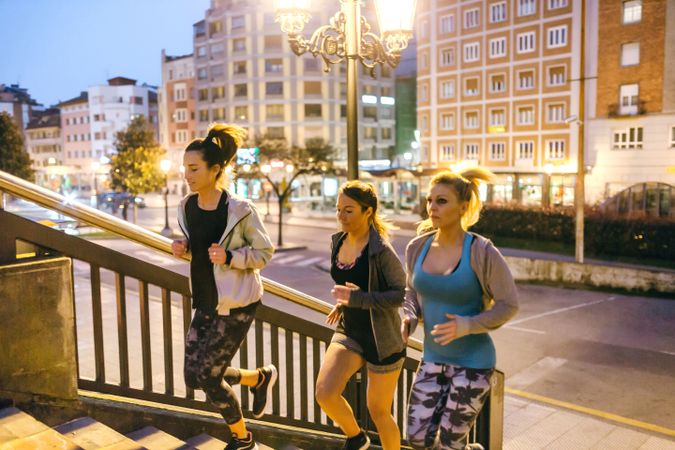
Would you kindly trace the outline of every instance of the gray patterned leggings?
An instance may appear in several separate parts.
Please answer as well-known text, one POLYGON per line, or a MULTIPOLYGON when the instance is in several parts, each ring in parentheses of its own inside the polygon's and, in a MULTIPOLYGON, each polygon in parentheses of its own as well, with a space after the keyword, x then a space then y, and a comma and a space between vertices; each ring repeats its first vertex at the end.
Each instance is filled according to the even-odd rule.
POLYGON ((257 302, 242 308, 232 309, 227 317, 215 314, 206 314, 200 310, 196 311, 189 328, 186 339, 184 366, 184 376, 187 387, 194 389, 202 389, 210 401, 220 412, 227 424, 237 423, 243 417, 239 401, 231 386, 240 382, 241 376, 239 369, 229 367, 232 359, 238 350, 247 334, 255 315, 255 311, 259 303, 257 302))
POLYGON ((446 364, 441 364, 421 361, 410 394, 407 424, 407 438, 414 449, 426 449, 431 448, 461 450, 465 448, 468 433, 475 422, 490 389, 490 379, 495 369, 473 369, 446 364))

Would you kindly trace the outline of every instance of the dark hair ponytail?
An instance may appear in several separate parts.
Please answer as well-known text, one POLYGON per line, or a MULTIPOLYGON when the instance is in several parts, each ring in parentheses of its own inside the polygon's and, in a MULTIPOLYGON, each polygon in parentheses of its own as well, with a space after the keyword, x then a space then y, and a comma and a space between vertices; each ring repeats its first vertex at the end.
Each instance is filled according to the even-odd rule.
POLYGON ((208 129, 207 136, 202 139, 195 139, 186 147, 185 151, 200 151, 202 154, 202 158, 206 163, 208 167, 212 167, 217 164, 221 167, 216 179, 221 177, 224 170, 236 156, 238 148, 242 145, 246 138, 246 130, 241 127, 235 125, 218 123, 212 123, 208 129))
POLYGON ((374 187, 371 183, 367 183, 357 180, 352 180, 344 183, 339 189, 339 193, 345 195, 358 203, 361 207, 362 211, 366 211, 369 207, 372 208, 372 214, 370 218, 370 223, 382 238, 388 240, 391 227, 390 223, 384 220, 379 211, 378 206, 379 201, 374 187))

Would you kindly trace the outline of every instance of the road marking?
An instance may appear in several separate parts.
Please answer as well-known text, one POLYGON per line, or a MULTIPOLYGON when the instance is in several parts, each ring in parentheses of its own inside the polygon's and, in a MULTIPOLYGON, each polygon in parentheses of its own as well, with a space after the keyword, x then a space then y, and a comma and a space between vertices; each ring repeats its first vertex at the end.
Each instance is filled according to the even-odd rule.
POLYGON ((673 429, 633 419, 628 418, 611 413, 563 401, 558 400, 532 393, 508 387, 504 388, 505 393, 547 404, 590 415, 595 416, 610 421, 631 426, 666 435, 675 437, 675 429, 673 429))
POLYGON ((181 260, 171 258, 144 250, 140 250, 135 252, 134 254, 137 258, 142 260, 145 259, 149 260, 149 262, 164 266, 177 265, 182 264, 181 260))
POLYGON ((313 257, 301 262, 294 264, 296 266, 307 266, 313 264, 314 264, 325 259, 327 259, 323 257, 313 257))
POLYGON ((291 262, 304 258, 306 256, 299 254, 301 255, 295 254, 297 255, 292 255, 280 257, 279 259, 275 259, 273 256, 272 260, 273 262, 285 264, 291 262))
POLYGON ((540 379, 543 378, 566 363, 568 359, 549 357, 545 357, 528 367, 509 377, 507 381, 508 385, 516 389, 524 389, 533 384, 540 379))
POLYGON ((558 309, 535 315, 512 321, 508 323, 511 326, 519 324, 527 321, 536 319, 547 316, 569 311, 580 308, 615 300, 615 297, 608 297, 610 298, 585 303, 563 308, 558 309))
POLYGON ((546 332, 544 331, 537 330, 526 328, 514 326, 512 326, 508 324, 504 327, 506 328, 524 332, 542 335, 546 334, 546 332))
POLYGON ((665 351, 660 351, 658 352, 670 355, 675 356, 675 352, 665 351))

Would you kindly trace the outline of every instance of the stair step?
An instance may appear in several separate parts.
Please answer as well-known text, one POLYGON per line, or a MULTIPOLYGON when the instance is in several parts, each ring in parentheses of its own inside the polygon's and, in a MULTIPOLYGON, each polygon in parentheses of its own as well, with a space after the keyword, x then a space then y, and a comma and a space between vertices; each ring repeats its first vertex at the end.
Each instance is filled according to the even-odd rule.
POLYGON ((169 434, 151 426, 148 426, 127 434, 126 436, 149 450, 193 450, 194 448, 183 441, 169 434))
POLYGON ((53 449, 64 450, 82 450, 79 446, 67 438, 51 428, 50 428, 32 435, 13 440, 0 445, 0 450, 49 450, 53 449))
POLYGON ((90 417, 82 417, 55 427, 54 429, 74 442, 85 450, 91 450, 104 448, 111 450, 142 450, 143 448, 140 444, 130 439, 122 434, 90 417))
POLYGON ((207 434, 201 434, 190 438, 185 441, 186 443, 199 450, 223 450, 227 444, 224 442, 207 434))
POLYGON ((25 437, 47 430, 49 427, 43 424, 27 414, 14 407, 8 407, 0 410, 0 445, 9 441, 25 437))

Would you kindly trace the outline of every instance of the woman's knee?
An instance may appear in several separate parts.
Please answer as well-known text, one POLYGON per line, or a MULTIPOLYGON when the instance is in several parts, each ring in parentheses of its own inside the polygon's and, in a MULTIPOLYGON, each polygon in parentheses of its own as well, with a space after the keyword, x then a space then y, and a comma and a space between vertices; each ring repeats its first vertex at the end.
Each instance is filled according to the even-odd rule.
POLYGON ((339 397, 341 393, 332 383, 319 380, 315 387, 315 398, 317 402, 321 405, 329 403, 333 401, 339 397))
POLYGON ((391 405, 388 401, 382 401, 382 399, 368 399, 367 406, 369 413, 375 423, 392 418, 391 405))

